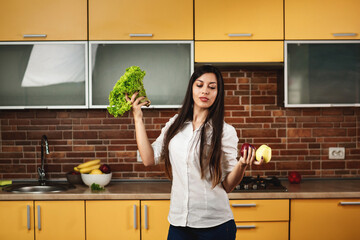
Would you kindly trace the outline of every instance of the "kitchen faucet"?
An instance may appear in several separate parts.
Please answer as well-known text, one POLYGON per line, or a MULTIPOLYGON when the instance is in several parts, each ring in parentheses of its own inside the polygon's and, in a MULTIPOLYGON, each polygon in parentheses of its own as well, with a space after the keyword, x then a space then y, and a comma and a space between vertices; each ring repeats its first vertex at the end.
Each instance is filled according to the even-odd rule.
POLYGON ((44 149, 44 143, 45 145, 45 153, 47 154, 51 153, 49 151, 48 140, 46 136, 47 135, 43 135, 41 139, 41 167, 38 168, 39 179, 39 183, 42 185, 45 185, 46 180, 45 175, 46 175, 45 173, 44 164, 45 160, 44 149))

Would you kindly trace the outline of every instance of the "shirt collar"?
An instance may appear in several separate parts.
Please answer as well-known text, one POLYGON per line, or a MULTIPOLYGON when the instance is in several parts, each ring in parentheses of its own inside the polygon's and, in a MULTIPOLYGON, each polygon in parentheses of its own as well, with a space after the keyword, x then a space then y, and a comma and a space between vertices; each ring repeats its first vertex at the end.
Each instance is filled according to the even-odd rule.
MULTIPOLYGON (((210 121, 209 121, 204 125, 207 127, 208 127, 212 128, 213 126, 211 119, 210 121)), ((183 123, 188 124, 192 123, 192 120, 189 119, 187 120, 183 123)))

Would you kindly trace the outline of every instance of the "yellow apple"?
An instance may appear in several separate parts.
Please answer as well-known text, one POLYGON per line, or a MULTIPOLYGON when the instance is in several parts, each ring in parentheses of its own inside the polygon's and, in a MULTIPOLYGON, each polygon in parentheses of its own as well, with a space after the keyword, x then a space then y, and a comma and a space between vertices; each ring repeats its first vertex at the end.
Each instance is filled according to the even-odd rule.
POLYGON ((97 169, 93 169, 90 173, 91 174, 103 174, 101 170, 97 169))
POLYGON ((266 145, 261 145, 256 151, 256 160, 258 161, 262 160, 261 159, 262 156, 265 163, 266 163, 270 162, 271 158, 272 152, 270 147, 266 145))

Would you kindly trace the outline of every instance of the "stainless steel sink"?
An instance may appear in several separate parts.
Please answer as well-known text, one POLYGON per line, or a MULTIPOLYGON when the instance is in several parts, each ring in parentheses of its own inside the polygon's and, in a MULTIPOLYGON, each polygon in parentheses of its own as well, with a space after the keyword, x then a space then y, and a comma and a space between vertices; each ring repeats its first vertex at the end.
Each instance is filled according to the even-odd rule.
POLYGON ((42 193, 61 192, 66 191, 70 189, 75 188, 74 186, 68 184, 58 183, 46 183, 45 185, 41 185, 38 183, 23 183, 21 184, 14 184, 3 188, 4 191, 16 193, 42 193))
POLYGON ((41 167, 38 168, 39 179, 35 182, 21 182, 10 185, 3 188, 3 191, 11 192, 16 193, 46 193, 61 192, 66 191, 72 188, 76 188, 74 186, 66 183, 54 182, 46 180, 46 174, 44 166, 45 162, 45 154, 49 154, 49 149, 48 140, 46 136, 47 135, 43 135, 41 139, 41 167))

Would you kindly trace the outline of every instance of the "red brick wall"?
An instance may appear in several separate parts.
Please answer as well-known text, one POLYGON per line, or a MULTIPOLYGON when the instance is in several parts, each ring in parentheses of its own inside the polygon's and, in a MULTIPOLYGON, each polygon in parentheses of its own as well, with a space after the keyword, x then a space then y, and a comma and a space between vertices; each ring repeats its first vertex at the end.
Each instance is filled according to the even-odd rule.
MULTIPOLYGON (((247 171, 247 175, 276 175, 284 178, 289 171, 296 170, 306 177, 360 177, 360 138, 359 121, 360 110, 356 108, 307 108, 287 109, 278 106, 277 85, 277 71, 245 70, 237 71, 223 71, 226 93, 226 122, 233 125, 236 129, 239 137, 239 147, 244 142, 249 142, 256 145, 267 144, 273 149, 273 157, 270 163, 261 167, 253 167, 247 171), (346 160, 328 160, 328 147, 346 147, 346 160)), ((103 163, 110 163, 115 178, 127 179, 164 178, 163 166, 144 167, 141 163, 136 162, 136 145, 133 120, 129 114, 116 119, 111 116, 104 110, 1 110, 0 114, 1 126, 0 161, 0 178, 37 178, 37 168, 40 163, 40 139, 43 134, 48 136, 51 155, 47 155, 46 164, 49 179, 63 178, 65 173, 69 171, 78 164, 91 159, 101 159, 103 163)), ((144 116, 149 138, 153 140, 159 135, 161 127, 176 113, 177 109, 155 110, 145 109, 144 116)))

